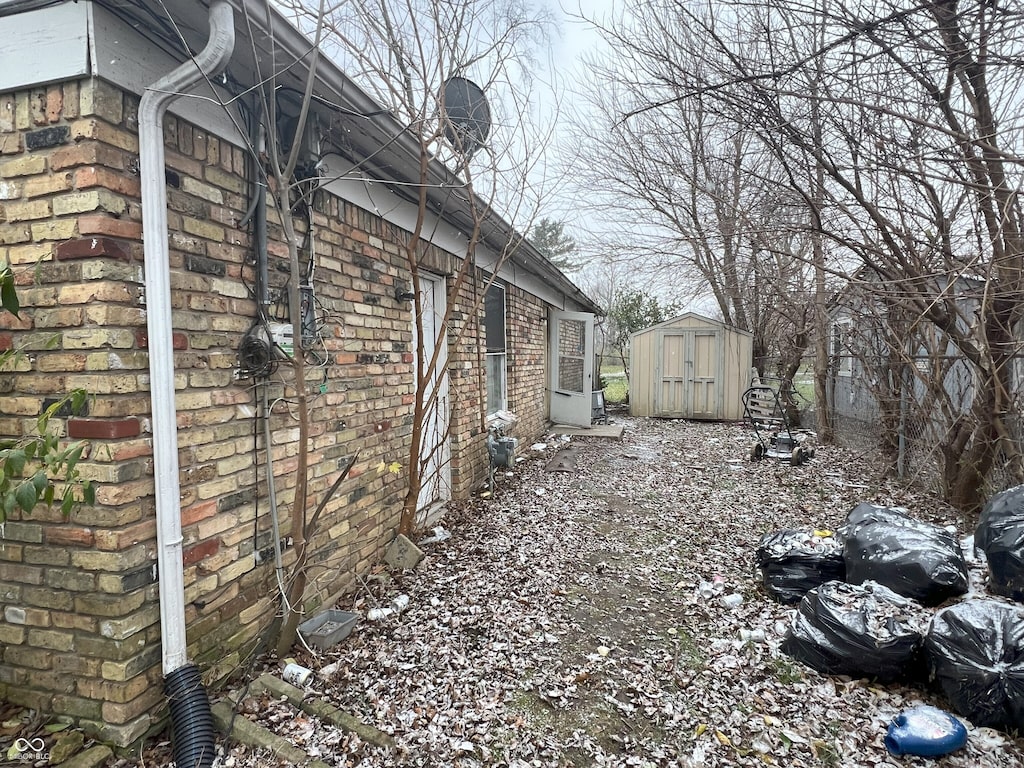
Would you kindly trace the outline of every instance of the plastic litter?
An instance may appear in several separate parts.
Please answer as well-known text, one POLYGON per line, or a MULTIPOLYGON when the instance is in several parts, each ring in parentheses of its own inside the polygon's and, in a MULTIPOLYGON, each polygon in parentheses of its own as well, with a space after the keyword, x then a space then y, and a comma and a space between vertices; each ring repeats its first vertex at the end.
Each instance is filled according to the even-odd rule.
POLYGON ((290 662, 285 665, 282 674, 282 679, 286 682, 297 687, 303 687, 309 680, 312 675, 312 670, 294 662, 290 662))
POLYGON ((410 600, 409 595, 402 593, 393 598, 390 604, 391 609, 396 613, 401 613, 408 607, 410 600))
POLYGON ((934 606, 951 597, 966 593, 968 589, 967 566, 960 546, 954 535, 940 527, 912 518, 902 509, 880 507, 864 502, 849 513, 845 530, 844 557, 847 581, 855 585, 872 579, 904 596, 912 598, 927 606, 934 606))
POLYGON ((756 556, 765 589, 771 597, 781 603, 789 604, 799 602, 808 591, 824 583, 834 580, 843 581, 846 575, 842 540, 831 531, 815 529, 786 529, 762 536, 758 546, 756 556))
POLYGON ((326 680, 330 680, 341 669, 342 665, 341 660, 338 660, 322 667, 318 672, 319 676, 326 680))
POLYGON ((726 607, 732 609, 738 608, 745 601, 742 595, 738 593, 732 593, 732 594, 721 596, 721 603, 726 607))
POLYGON ((1024 601, 1024 486, 1017 486, 997 494, 989 499, 981 513, 974 540, 976 549, 984 551, 990 573, 989 588, 993 593, 1006 596, 1018 601, 1024 601))
POLYGON ((962 722, 950 713, 929 705, 922 705, 906 711, 897 716, 889 726, 884 741, 885 745, 889 752, 897 756, 908 755, 935 757, 948 754, 965 746, 968 736, 966 728, 962 722))
POLYGON ((366 618, 371 621, 379 621, 385 619, 394 613, 394 609, 389 607, 384 608, 372 608, 367 611, 366 618))
POLYGON ((946 696, 955 712, 967 718, 976 726, 987 726, 1010 731, 1024 728, 1024 608, 995 599, 977 599, 961 602, 941 610, 934 617, 924 640, 930 679, 937 683, 946 696))
POLYGON ((705 600, 711 599, 713 596, 724 593, 725 582, 723 577, 717 575, 710 581, 700 581, 697 588, 697 595, 705 600))
POLYGON ((923 678, 924 668, 921 657, 922 631, 926 618, 920 607, 884 586, 873 582, 855 585, 832 581, 808 592, 801 602, 781 646, 784 653, 822 673, 874 678, 885 681, 923 678))
POLYGON ((436 526, 432 531, 431 535, 420 540, 419 543, 421 546, 445 541, 450 538, 452 534, 442 526, 436 526))

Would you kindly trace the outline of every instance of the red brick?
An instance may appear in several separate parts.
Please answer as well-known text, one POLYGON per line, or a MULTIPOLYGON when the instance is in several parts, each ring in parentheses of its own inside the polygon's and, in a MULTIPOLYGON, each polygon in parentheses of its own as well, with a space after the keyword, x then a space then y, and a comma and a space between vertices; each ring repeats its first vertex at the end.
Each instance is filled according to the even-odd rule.
POLYGON ((133 416, 128 418, 116 419, 70 418, 67 423, 68 436, 77 439, 111 439, 138 436, 141 432, 141 426, 139 420, 133 416))
MULTIPOLYGON (((172 332, 172 346, 174 350, 187 350, 189 347, 189 340, 187 334, 180 332, 172 332)), ((146 329, 141 328, 136 331, 136 343, 139 349, 144 349, 148 348, 148 333, 146 329)))
POLYGON ((59 85, 55 85, 48 88, 46 96, 46 104, 45 111, 48 122, 53 123, 58 122, 61 117, 63 106, 63 90, 59 85))
POLYGON ((92 546, 94 539, 93 532, 90 528, 75 526, 52 526, 46 529, 45 536, 47 544, 66 546, 92 546))
POLYGON ((211 539, 196 545, 184 551, 182 557, 183 565, 186 566, 194 564, 209 556, 214 554, 220 549, 220 541, 216 539, 211 539))
POLYGON ((129 251, 120 243, 107 237, 94 237, 68 241, 59 244, 54 251, 55 257, 59 260, 82 258, 111 257, 126 260, 130 259, 129 251))
POLYGON ((181 510, 181 525, 185 527, 213 516, 217 513, 217 500, 207 500, 209 501, 200 502, 181 510))
POLYGON ((138 179, 121 173, 115 173, 102 167, 88 166, 75 170, 75 187, 80 190, 98 186, 127 195, 138 197, 140 193, 140 183, 138 179))
POLYGON ((94 142, 64 146, 55 150, 50 159, 50 168, 55 171, 78 166, 89 165, 99 165, 119 171, 124 171, 124 153, 114 147, 94 142))
POLYGON ((142 236, 142 227, 140 222, 116 218, 100 213, 88 213, 80 216, 78 220, 79 232, 83 235, 95 234, 128 239, 139 240, 142 236))

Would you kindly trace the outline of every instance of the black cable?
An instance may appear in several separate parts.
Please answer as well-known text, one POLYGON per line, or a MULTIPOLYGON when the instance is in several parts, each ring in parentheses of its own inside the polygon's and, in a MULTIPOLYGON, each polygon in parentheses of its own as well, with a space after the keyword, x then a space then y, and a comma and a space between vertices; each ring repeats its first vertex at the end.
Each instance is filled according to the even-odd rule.
POLYGON ((158 13, 151 7, 141 0, 124 0, 124 2, 115 2, 111 0, 94 0, 97 4, 125 23, 134 28, 142 27, 146 33, 151 33, 163 43, 165 49, 168 53, 190 57, 193 53, 168 18, 158 13), (144 15, 139 15, 130 11, 131 6, 142 11, 144 15))
MULTIPOLYGON (((365 113, 352 110, 315 94, 311 94, 311 99, 321 105, 340 114, 348 116, 366 118, 382 115, 389 115, 394 113, 389 109, 382 109, 365 113)), ((285 85, 277 85, 274 90, 297 94, 304 97, 304 92, 296 88, 285 85)))

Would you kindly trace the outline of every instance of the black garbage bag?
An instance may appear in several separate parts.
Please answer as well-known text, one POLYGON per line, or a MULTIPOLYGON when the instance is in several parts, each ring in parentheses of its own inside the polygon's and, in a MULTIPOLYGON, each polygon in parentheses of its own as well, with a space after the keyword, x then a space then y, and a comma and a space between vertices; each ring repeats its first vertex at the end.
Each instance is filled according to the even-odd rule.
POLYGON ((757 564, 761 571, 763 583, 768 594, 777 601, 786 604, 799 602, 808 591, 826 582, 834 580, 843 581, 845 577, 842 540, 830 531, 786 529, 765 535, 761 538, 756 553, 757 564))
POLYGON ((847 582, 857 584, 870 580, 877 581, 904 596, 912 598, 928 606, 934 606, 953 596, 964 594, 968 588, 967 566, 959 543, 953 534, 937 526, 912 518, 903 510, 862 503, 849 513, 844 532, 844 555, 847 582))
POLYGON ((979 726, 988 726, 1010 731, 1024 729, 1024 608, 993 599, 972 599, 955 604, 936 613, 923 641, 930 679, 939 685, 955 711, 979 726))
POLYGON ((884 681, 923 679, 925 670, 921 654, 922 636, 927 617, 921 607, 884 586, 870 581, 858 586, 833 580, 809 592, 801 602, 781 646, 784 653, 822 673, 874 678, 884 681))
POLYGON ((1018 601, 1024 601, 1024 486, 1018 486, 1001 492, 990 498, 983 508, 975 534, 975 548, 984 551, 990 573, 989 588, 993 593, 1006 596, 1018 601))

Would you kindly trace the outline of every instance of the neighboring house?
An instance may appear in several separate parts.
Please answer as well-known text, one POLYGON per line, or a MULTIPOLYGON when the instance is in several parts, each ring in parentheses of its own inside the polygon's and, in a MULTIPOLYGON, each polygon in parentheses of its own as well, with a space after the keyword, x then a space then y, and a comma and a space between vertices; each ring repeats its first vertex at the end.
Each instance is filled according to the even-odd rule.
MULTIPOLYGON (((902 306, 884 301, 885 289, 873 287, 880 282, 873 272, 865 268, 858 272, 854 281, 831 300, 829 309, 831 370, 829 400, 839 418, 869 424, 887 423, 895 429, 901 412, 916 422, 909 426, 918 432, 930 429, 943 429, 946 423, 971 407, 973 388, 971 368, 949 340, 939 334, 931 324, 909 316, 902 306), (900 400, 901 389, 914 396, 900 400), (942 388, 936 388, 932 384, 942 381, 942 388)), ((962 325, 968 324, 979 306, 980 281, 959 278, 953 285, 951 303, 962 325)), ((935 278, 935 286, 947 286, 945 278, 935 278)))
MULTIPOLYGON (((96 505, 78 508, 69 519, 41 506, 30 515, 12 514, 0 532, 0 698, 85 723, 103 739, 124 746, 148 731, 164 713, 161 632, 176 630, 161 618, 161 588, 180 574, 157 573, 158 528, 170 513, 181 529, 180 557, 187 649, 209 683, 236 670, 279 614, 270 516, 275 495, 287 538, 296 464, 295 422, 285 385, 259 386, 240 361, 239 347, 250 341, 258 307, 252 221, 259 189, 240 128, 252 117, 204 98, 179 98, 162 121, 166 169, 157 171, 156 192, 167 191, 168 266, 149 261, 161 231, 143 232, 143 209, 154 193, 144 167, 152 149, 140 127, 140 93, 185 60, 163 15, 165 7, 198 52, 209 34, 208 9, 194 0, 148 3, 0 1, 4 37, 0 47, 0 256, 21 271, 21 318, 0 317, 0 345, 29 350, 13 370, 4 372, 0 435, 18 436, 31 429, 44 403, 77 386, 94 395, 87 414, 66 418, 67 435, 92 441, 83 472, 98 484, 96 505), (153 321, 162 288, 168 283, 170 328, 153 321), (265 457, 264 409, 269 410, 272 463, 265 457), (165 465, 158 447, 169 438, 172 461, 165 465)), ((465 253, 466 209, 442 184, 431 190, 431 244, 424 248, 424 340, 415 339, 408 265, 398 254, 416 213, 406 183, 419 179, 416 149, 397 124, 338 70, 325 64, 318 72, 318 122, 324 129, 320 165, 362 169, 326 184, 302 222, 311 237, 309 289, 311 362, 318 385, 312 408, 311 508, 323 498, 348 459, 359 454, 350 474, 326 504, 310 549, 316 565, 307 594, 325 606, 375 563, 394 536, 407 484, 415 344, 429 344, 449 297, 451 266, 465 253)), ((503 251, 521 238, 508 224, 492 216, 475 256, 480 268, 456 300, 450 329, 463 332, 460 343, 442 351, 448 365, 438 381, 444 405, 430 422, 428 441, 438 444, 433 479, 421 495, 423 513, 478 489, 487 476, 486 418, 499 409, 516 413, 515 435, 530 440, 553 422, 590 424, 595 304, 534 249, 522 243, 502 265, 478 313, 469 312, 503 251)), ((260 0, 233 0, 236 39, 221 84, 240 94, 258 81, 252 50, 301 76, 308 43, 260 0)), ((282 290, 284 247, 272 214, 266 247, 272 291, 282 290)), ((209 96, 205 85, 184 89, 209 96)))

